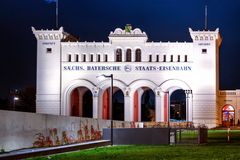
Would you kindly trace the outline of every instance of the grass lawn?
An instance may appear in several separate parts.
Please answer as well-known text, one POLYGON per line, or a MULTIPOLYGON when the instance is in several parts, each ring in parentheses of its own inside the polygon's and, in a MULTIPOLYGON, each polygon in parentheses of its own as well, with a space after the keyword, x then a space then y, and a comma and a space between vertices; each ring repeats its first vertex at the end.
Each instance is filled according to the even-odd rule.
POLYGON ((198 160, 201 159, 212 159, 216 160, 221 159, 240 159, 240 131, 231 131, 232 141, 227 143, 227 134, 226 130, 209 130, 208 137, 210 138, 208 139, 209 143, 205 145, 179 145, 171 146, 165 145, 159 146, 137 145, 122 146, 104 147, 97 148, 86 150, 72 152, 61 154, 53 155, 45 157, 34 158, 34 160, 50 159, 63 160, 95 160, 97 159, 110 160, 114 159, 119 160, 151 160, 172 159, 170 160, 179 159, 194 159, 198 160))

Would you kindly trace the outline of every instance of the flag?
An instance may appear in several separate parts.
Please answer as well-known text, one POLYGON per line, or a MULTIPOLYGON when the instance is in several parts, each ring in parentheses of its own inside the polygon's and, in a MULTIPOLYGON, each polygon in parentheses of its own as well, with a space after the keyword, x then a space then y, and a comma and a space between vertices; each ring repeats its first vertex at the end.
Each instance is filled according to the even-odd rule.
POLYGON ((56 2, 58 0, 44 0, 48 3, 56 2))
POLYGON ((58 28, 58 2, 60 1, 56 0, 44 0, 48 3, 56 3, 55 7, 56 5, 56 28, 58 28))

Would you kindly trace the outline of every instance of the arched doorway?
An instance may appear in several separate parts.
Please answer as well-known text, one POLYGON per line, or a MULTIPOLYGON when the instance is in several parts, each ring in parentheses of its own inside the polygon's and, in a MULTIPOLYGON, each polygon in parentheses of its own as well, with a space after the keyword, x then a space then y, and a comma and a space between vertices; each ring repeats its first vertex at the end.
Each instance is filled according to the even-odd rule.
POLYGON ((236 123, 234 123, 235 117, 235 111, 233 106, 228 104, 224 106, 222 110, 222 125, 227 127, 232 126, 236 123))
MULTIPOLYGON (((112 119, 115 120, 120 120, 124 121, 124 95, 122 91, 122 90, 117 87, 114 87, 113 90, 113 95, 112 100, 113 104, 112 113, 112 119)), ((110 114, 109 97, 109 92, 110 88, 108 88, 104 91, 103 96, 103 101, 102 118, 105 119, 110 119, 110 114)))
POLYGON ((178 90, 173 91, 171 95, 170 96, 170 121, 186 121, 186 96, 185 91, 181 89, 176 89, 178 90))
POLYGON ((143 87, 143 92, 141 98, 141 121, 155 121, 155 95, 153 91, 149 88, 145 87, 143 87))
POLYGON ((77 116, 91 118, 93 117, 93 98, 92 93, 88 88, 84 87, 77 87, 71 92, 70 115, 73 116, 77 116))
POLYGON ((115 91, 113 95, 113 120, 119 120, 124 121, 124 95, 122 91, 120 91, 122 90, 118 88, 114 88, 115 91))

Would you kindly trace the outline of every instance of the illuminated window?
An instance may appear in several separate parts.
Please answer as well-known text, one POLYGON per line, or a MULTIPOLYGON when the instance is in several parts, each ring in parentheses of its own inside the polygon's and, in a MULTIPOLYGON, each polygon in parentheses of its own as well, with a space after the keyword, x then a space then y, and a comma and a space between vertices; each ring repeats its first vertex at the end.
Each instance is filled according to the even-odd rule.
POLYGON ((149 55, 149 62, 152 62, 152 55, 149 55))
POLYGON ((177 62, 180 62, 180 55, 178 55, 178 59, 177 62))
POLYGON ((171 55, 170 58, 170 62, 173 62, 173 55, 171 55))
POLYGON ((184 62, 187 62, 188 60, 187 55, 185 55, 184 58, 184 62))
POLYGON ((202 49, 202 54, 207 54, 207 49, 202 49))
POLYGON ((135 54, 135 61, 137 62, 141 62, 141 50, 140 49, 136 49, 135 54))
POLYGON ((156 55, 156 62, 159 62, 159 55, 156 55))
POLYGON ((222 120, 223 126, 227 126, 231 125, 230 126, 234 125, 235 113, 234 107, 232 106, 227 104, 227 105, 224 106, 222 110, 222 120))
POLYGON ((52 48, 46 48, 46 53, 52 53, 52 48))
POLYGON ((116 62, 122 62, 122 50, 121 49, 117 49, 116 52, 116 62))
POLYGON ((163 55, 163 62, 166 62, 166 55, 163 55))
POLYGON ((126 54, 126 62, 131 62, 131 49, 127 49, 126 54))

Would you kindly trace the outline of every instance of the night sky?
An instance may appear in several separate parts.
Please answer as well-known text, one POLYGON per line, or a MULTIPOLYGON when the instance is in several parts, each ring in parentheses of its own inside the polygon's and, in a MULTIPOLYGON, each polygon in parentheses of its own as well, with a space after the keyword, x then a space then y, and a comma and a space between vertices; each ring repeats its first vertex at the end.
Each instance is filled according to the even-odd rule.
MULTIPOLYGON (((240 88, 240 76, 239 72, 240 66, 239 60, 240 56, 240 1, 236 0, 117 0, 59 0, 59 20, 60 26, 63 26, 65 31, 80 37, 80 41, 108 41, 108 34, 118 27, 124 28, 125 24, 130 23, 134 28, 138 27, 147 33, 149 41, 191 41, 188 29, 190 27, 194 30, 204 30, 204 10, 206 3, 208 6, 208 29, 213 30, 219 28, 223 39, 220 51, 220 89, 235 89, 240 88)), ((7 97, 10 89, 16 89, 31 85, 35 85, 36 81, 36 40, 31 30, 31 25, 38 29, 52 29, 55 25, 55 3, 48 3, 43 0, 2 0, 0 6, 0 25, 1 29, 0 58, 0 97, 4 98, 7 97)))

